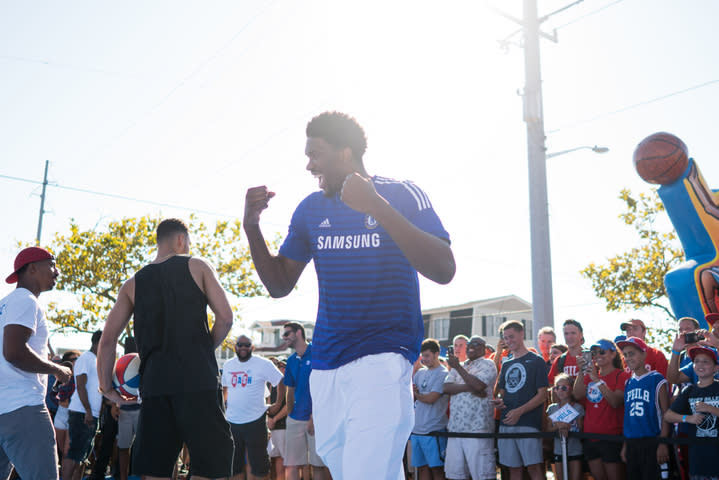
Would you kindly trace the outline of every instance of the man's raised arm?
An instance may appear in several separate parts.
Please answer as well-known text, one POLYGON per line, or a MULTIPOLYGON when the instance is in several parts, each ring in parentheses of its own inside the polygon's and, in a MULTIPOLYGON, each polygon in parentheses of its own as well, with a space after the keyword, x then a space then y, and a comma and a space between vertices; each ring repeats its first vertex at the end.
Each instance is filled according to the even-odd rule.
POLYGON ((286 296, 292 291, 305 267, 304 263, 295 261, 280 255, 271 255, 259 225, 259 219, 261 211, 267 208, 269 200, 275 195, 264 186, 249 188, 246 194, 245 211, 243 225, 248 241, 253 262, 258 275, 272 297, 277 298, 286 296))
POLYGON ((342 199, 350 208, 371 215, 383 227, 400 249, 412 266, 425 277, 440 284, 446 284, 451 281, 456 271, 456 266, 452 251, 448 242, 422 230, 414 225, 395 209, 376 191, 372 182, 356 173, 347 177, 341 193, 342 199))

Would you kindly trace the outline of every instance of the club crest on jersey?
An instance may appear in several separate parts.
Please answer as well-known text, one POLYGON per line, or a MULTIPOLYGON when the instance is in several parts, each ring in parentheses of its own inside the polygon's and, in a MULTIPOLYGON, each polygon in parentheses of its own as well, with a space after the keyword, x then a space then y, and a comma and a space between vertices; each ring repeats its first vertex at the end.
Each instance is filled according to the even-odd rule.
POLYGON ((373 229, 377 228, 378 224, 376 220, 370 215, 366 215, 365 220, 365 227, 368 229, 373 229))

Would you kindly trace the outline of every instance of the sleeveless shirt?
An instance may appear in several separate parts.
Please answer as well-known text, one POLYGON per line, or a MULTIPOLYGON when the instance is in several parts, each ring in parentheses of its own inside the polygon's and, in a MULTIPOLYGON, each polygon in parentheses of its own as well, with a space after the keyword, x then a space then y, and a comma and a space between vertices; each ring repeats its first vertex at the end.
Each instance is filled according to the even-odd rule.
POLYGON ((135 274, 134 332, 141 361, 140 395, 144 398, 154 396, 220 389, 219 374, 207 317, 207 298, 195 282, 189 270, 189 256, 177 255, 157 264, 149 264, 135 274))

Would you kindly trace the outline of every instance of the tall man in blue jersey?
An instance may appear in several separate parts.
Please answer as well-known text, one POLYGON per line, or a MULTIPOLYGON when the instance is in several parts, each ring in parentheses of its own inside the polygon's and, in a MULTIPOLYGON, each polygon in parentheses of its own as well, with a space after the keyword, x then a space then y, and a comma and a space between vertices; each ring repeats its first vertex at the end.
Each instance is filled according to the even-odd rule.
POLYGON ((366 148, 366 134, 353 117, 337 112, 325 112, 312 119, 307 126, 306 154, 309 158, 306 169, 318 179, 321 192, 315 192, 302 201, 293 215, 288 235, 277 256, 270 254, 259 226, 260 214, 275 194, 263 186, 248 189, 243 223, 256 269, 272 297, 283 297, 292 290, 307 263, 314 260, 319 286, 319 305, 313 340, 313 369, 310 380, 317 450, 336 479, 404 479, 401 461, 405 445, 413 425, 413 406, 411 383, 412 364, 418 356, 423 334, 417 273, 444 285, 454 277, 455 266, 448 235, 423 191, 410 182, 401 182, 367 174, 362 158, 366 148))

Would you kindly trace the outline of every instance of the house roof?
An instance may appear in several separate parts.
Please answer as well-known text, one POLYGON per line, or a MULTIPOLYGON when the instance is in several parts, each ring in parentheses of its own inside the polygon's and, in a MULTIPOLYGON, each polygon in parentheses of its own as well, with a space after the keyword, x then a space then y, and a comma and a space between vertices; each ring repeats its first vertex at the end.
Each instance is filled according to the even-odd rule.
POLYGON ((506 313, 526 313, 531 314, 532 310, 532 304, 514 294, 473 301, 461 304, 425 309, 421 312, 425 315, 452 311, 467 308, 474 308, 485 309, 492 311, 506 313))

